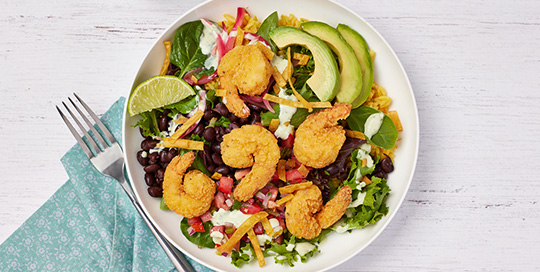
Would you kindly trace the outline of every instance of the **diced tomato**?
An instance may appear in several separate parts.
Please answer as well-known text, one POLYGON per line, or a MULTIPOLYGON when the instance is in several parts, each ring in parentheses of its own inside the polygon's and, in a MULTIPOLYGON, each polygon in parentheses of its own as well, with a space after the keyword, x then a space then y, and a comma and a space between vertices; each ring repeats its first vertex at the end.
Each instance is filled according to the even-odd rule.
POLYGON ((298 179, 304 179, 305 177, 301 172, 296 169, 291 169, 293 170, 286 171, 286 180, 289 181, 290 181, 298 179))
POLYGON ((299 179, 290 180, 289 182, 292 184, 299 183, 303 181, 303 178, 297 178, 299 179))
POLYGON ((218 190, 224 193, 229 194, 232 192, 233 180, 233 179, 226 176, 222 176, 219 181, 219 185, 218 190))
POLYGON ((195 223, 192 225, 191 226, 194 230, 196 232, 205 232, 205 230, 202 222, 197 222, 199 223, 195 223))
POLYGON ((277 197, 278 192, 278 188, 274 186, 270 186, 268 192, 269 193, 271 194, 269 201, 275 201, 277 197))
POLYGON ((251 171, 251 168, 246 168, 244 169, 240 169, 235 172, 234 176, 236 180, 237 180, 241 179, 251 171))
POLYGON ((273 240, 273 241, 278 244, 282 244, 284 239, 283 235, 280 235, 273 240))
POLYGON ((260 211, 261 209, 261 208, 258 204, 254 203, 250 204, 247 202, 241 206, 239 210, 243 213, 246 214, 254 214, 260 211))
POLYGON ((220 233, 225 233, 225 225, 221 225, 217 226, 213 226, 210 231, 210 233, 214 232, 215 231, 222 232, 220 233))
POLYGON ((261 223, 259 221, 253 228, 255 234, 260 235, 265 233, 263 232, 265 232, 263 227, 261 223))
POLYGON ((221 208, 225 210, 229 210, 231 208, 225 203, 226 199, 225 195, 220 191, 219 190, 215 196, 214 203, 217 208, 221 208))
POLYGON ((282 147, 286 147, 290 149, 292 149, 294 144, 294 138, 293 134, 290 134, 287 139, 283 140, 281 140, 281 145, 282 147))
POLYGON ((210 211, 205 212, 202 216, 201 214, 200 219, 202 222, 207 222, 213 218, 212 213, 211 215, 210 211))
POLYGON ((196 223, 200 223, 201 221, 200 217, 194 217, 192 218, 188 218, 187 221, 190 226, 191 226, 196 223))
POLYGON ((274 174, 271 179, 272 182, 274 183, 279 182, 279 177, 277 169, 276 170, 274 174))

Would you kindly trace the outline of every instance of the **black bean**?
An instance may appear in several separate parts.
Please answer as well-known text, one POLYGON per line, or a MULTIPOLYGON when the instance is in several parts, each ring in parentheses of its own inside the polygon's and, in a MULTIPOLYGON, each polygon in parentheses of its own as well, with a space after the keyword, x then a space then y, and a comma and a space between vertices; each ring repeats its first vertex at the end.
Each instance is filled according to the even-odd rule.
POLYGON ((165 168, 161 168, 157 170, 155 174, 155 179, 157 183, 161 185, 164 179, 165 168))
POLYGON ((259 114, 255 113, 253 113, 250 117, 250 124, 252 124, 252 125, 256 123, 261 121, 261 118, 259 114))
POLYGON ((141 150, 137 152, 137 159, 141 166, 145 166, 149 164, 148 163, 149 160, 147 156, 143 158, 142 153, 147 151, 145 151, 141 150))
POLYGON ((215 172, 219 173, 223 175, 224 175, 224 176, 229 174, 231 170, 228 166, 224 165, 221 165, 215 168, 215 172))
POLYGON ((388 174, 383 171, 380 171, 375 173, 372 175, 378 177, 382 179, 386 179, 388 176, 388 174))
POLYGON ((232 130, 232 129, 229 125, 229 127, 224 128, 224 134, 227 134, 231 132, 232 130))
POLYGON ((247 106, 253 111, 259 112, 262 111, 262 108, 257 105, 249 103, 247 103, 247 106))
POLYGON ((228 116, 228 120, 229 119, 231 123, 236 122, 240 119, 239 118, 233 114, 232 113, 228 116))
POLYGON ((216 126, 215 131, 216 136, 221 135, 221 137, 224 133, 225 132, 223 127, 217 127, 216 126))
POLYGON ((169 162, 160 162, 159 165, 164 169, 166 169, 169 164, 169 162))
POLYGON ((229 128, 233 129, 240 128, 240 125, 236 123, 230 123, 229 126, 229 128))
POLYGON ((202 133, 203 136, 205 140, 209 142, 213 142, 215 140, 216 132, 214 128, 212 127, 207 127, 202 133))
POLYGON ((222 165, 224 164, 222 159, 220 155, 221 154, 215 153, 214 152, 211 156, 212 160, 214 163, 214 164, 218 165, 222 165))
POLYGON ((168 116, 166 115, 164 115, 160 118, 159 123, 159 129, 162 131, 167 131, 169 127, 169 123, 168 116))
POLYGON ((249 117, 245 118, 241 118, 239 119, 239 123, 243 125, 248 123, 249 121, 249 117))
POLYGON ((203 116, 203 120, 204 119, 208 121, 215 117, 219 117, 219 116, 216 112, 210 111, 206 111, 203 116))
POLYGON ((141 149, 144 149, 142 150, 147 151, 155 147, 158 142, 158 141, 150 139, 146 139, 141 142, 141 149))
POLYGON ((148 194, 153 197, 162 197, 162 188, 158 186, 152 186, 148 188, 148 194))
POLYGON ((170 162, 174 157, 178 155, 178 150, 175 148, 172 149, 171 148, 167 154, 168 157, 167 160, 168 161, 170 162))
POLYGON ((214 165, 208 165, 206 166, 207 170, 211 173, 214 173, 215 167, 214 165))
POLYGON ((165 149, 159 152, 159 156, 160 158, 159 157, 160 162, 164 162, 162 163, 168 162, 170 161, 168 155, 168 151, 169 150, 165 149))
POLYGON ((221 145, 219 144, 213 144, 212 147, 212 151, 214 151, 216 153, 221 154, 221 145))
POLYGON ((155 181, 154 175, 150 173, 145 173, 144 180, 145 178, 145 183, 149 186, 150 186, 154 185, 155 181))
POLYGON ((216 142, 221 143, 223 140, 223 135, 218 135, 220 134, 216 135, 216 142))
POLYGON ((382 159, 380 163, 381 165, 382 170, 387 173, 391 173, 394 169, 394 166, 390 158, 389 157, 385 157, 387 158, 382 159))
POLYGON ((148 157, 149 161, 148 160, 148 164, 153 165, 153 164, 157 164, 159 160, 159 154, 156 152, 152 152, 154 153, 149 153, 147 157, 148 157))
POLYGON ((149 165, 145 167, 144 166, 144 171, 147 173, 153 173, 157 171, 157 170, 161 168, 161 166, 157 164, 153 164, 149 165))
POLYGON ((193 130, 192 134, 199 135, 201 135, 203 133, 204 129, 205 126, 201 123, 200 122, 194 130, 193 130))
POLYGON ((331 178, 332 177, 333 177, 338 174, 341 169, 337 167, 340 167, 334 164, 331 164, 331 165, 325 168, 325 170, 331 178))
POLYGON ((222 116, 226 116, 230 113, 229 112, 225 104, 223 103, 219 103, 214 107, 213 111, 217 113, 222 116))

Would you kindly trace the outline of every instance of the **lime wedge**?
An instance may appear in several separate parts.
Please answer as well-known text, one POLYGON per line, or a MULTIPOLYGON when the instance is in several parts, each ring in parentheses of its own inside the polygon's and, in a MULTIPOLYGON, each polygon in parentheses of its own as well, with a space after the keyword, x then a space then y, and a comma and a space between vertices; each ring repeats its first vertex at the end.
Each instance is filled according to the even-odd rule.
POLYGON ((161 75, 153 77, 138 85, 131 94, 128 103, 128 111, 131 116, 145 112, 171 104, 179 102, 187 97, 195 94, 195 93, 191 86, 183 80, 175 76, 166 76, 161 75))

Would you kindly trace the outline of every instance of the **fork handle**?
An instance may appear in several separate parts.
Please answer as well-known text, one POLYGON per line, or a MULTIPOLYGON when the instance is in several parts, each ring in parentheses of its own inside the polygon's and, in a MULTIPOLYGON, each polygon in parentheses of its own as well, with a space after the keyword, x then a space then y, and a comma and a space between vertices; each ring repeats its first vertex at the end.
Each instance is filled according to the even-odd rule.
POLYGON ((114 178, 118 180, 134 206, 139 213, 146 224, 149 228, 152 233, 171 261, 176 269, 180 272, 194 272, 194 270, 189 263, 185 257, 182 253, 176 253, 174 248, 157 229, 153 223, 150 220, 142 208, 139 203, 135 198, 131 187, 126 181, 123 175, 118 175, 120 176, 114 178))

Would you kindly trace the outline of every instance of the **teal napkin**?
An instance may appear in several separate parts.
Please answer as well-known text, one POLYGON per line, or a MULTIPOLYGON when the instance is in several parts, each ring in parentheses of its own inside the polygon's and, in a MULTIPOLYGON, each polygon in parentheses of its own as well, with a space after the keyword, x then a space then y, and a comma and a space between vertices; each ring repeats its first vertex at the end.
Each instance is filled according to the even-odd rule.
MULTIPOLYGON (((5 271, 172 271, 174 267, 116 180, 104 176, 93 167, 79 145, 75 145, 61 159, 69 179, 58 191, 0 246, 0 270, 5 271)), ((121 138, 122 120, 125 98, 121 98, 100 118, 119 142, 121 138)), ((212 271, 207 268, 188 258, 195 271, 212 271)))

